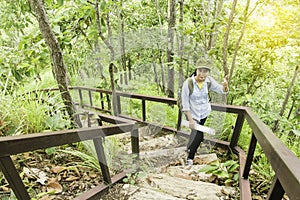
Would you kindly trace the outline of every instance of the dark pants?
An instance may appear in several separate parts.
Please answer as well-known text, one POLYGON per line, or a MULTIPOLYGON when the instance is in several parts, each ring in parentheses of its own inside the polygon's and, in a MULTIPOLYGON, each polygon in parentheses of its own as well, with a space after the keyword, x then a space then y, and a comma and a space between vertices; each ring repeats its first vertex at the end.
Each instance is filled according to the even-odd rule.
MULTIPOLYGON (((203 142, 204 138, 203 132, 192 129, 189 139, 188 146, 187 144, 188 154, 188 159, 192 159, 193 160, 197 151, 198 147, 199 147, 201 142, 203 142)), ((198 124, 203 125, 204 125, 205 122, 207 118, 203 118, 205 119, 201 119, 200 122, 197 121, 198 124)))

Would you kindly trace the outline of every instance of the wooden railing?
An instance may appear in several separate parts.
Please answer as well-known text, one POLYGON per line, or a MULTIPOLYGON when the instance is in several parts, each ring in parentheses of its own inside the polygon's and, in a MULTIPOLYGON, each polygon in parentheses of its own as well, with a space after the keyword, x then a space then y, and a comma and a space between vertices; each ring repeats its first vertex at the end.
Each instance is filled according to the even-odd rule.
POLYGON ((16 196, 20 200, 29 200, 31 199, 22 181, 16 168, 15 167, 11 156, 26 152, 42 149, 70 144, 87 140, 92 140, 94 144, 102 174, 104 183, 84 193, 75 199, 77 200, 92 199, 98 197, 101 191, 108 188, 111 185, 123 179, 126 175, 126 171, 124 171, 112 177, 111 177, 107 162, 103 145, 103 138, 112 135, 120 134, 126 132, 130 132, 131 134, 132 154, 139 154, 139 140, 138 131, 134 121, 127 120, 122 118, 112 116, 98 113, 99 119, 98 121, 99 127, 82 128, 76 129, 43 133, 39 133, 17 136, 0 137, 0 168, 16 196), (104 121, 115 125, 105 126, 101 126, 104 121))
MULTIPOLYGON (((230 142, 223 141, 206 138, 208 142, 213 142, 220 146, 230 149, 239 156, 240 170, 240 174, 239 183, 242 200, 251 200, 251 192, 249 179, 249 175, 257 143, 259 144, 269 161, 275 173, 273 184, 271 185, 267 199, 277 200, 282 199, 285 192, 290 199, 295 200, 300 199, 300 161, 272 132, 249 108, 245 107, 224 105, 212 104, 212 109, 216 111, 236 114, 237 116, 232 136, 230 142), (247 154, 237 145, 241 134, 242 127, 246 120, 253 132, 247 154)), ((69 143, 75 142, 84 139, 93 139, 101 137, 97 133, 103 131, 107 134, 117 134, 118 126, 124 126, 124 128, 132 131, 132 148, 133 152, 138 153, 138 130, 133 128, 133 124, 128 122, 112 128, 105 127, 74 130, 52 133, 43 133, 31 135, 7 137, 0 138, 0 167, 16 194, 19 190, 15 185, 21 185, 21 180, 16 173, 16 170, 10 170, 13 164, 9 156, 26 151, 31 151, 38 148, 45 148, 57 145, 62 145, 62 143, 54 142, 54 138, 58 139, 60 134, 69 143), (39 138, 51 138, 52 143, 45 144, 46 139, 41 139, 44 143, 32 146, 33 141, 38 143, 39 138), (19 144, 25 146, 20 150, 16 150, 19 144), (35 138, 35 140, 30 139, 35 138)), ((174 99, 132 94, 121 92, 116 92, 118 121, 126 120, 123 118, 128 118, 143 123, 149 123, 146 118, 146 102, 150 101, 164 103, 168 105, 176 105, 176 100, 174 99), (134 119, 130 116, 122 115, 121 98, 141 99, 142 111, 142 115, 141 119, 134 119)), ((75 104, 85 109, 93 109, 97 111, 111 112, 111 91, 84 87, 71 87, 70 89, 74 91, 78 91, 78 96, 73 98, 78 100, 75 104), (99 106, 95 104, 95 98, 98 98, 99 106), (83 94, 87 91, 87 95, 83 94)), ((178 128, 181 121, 181 115, 178 111, 178 116, 177 127, 162 127, 165 129, 187 137, 188 133, 179 130, 178 128)), ((102 186, 89 192, 95 196, 105 187, 102 186)), ((28 198, 22 198, 26 191, 24 187, 20 192, 19 200, 28 198)), ((100 153, 98 157, 101 160, 104 154, 100 153)), ((101 172, 104 176, 108 169, 101 172)), ((112 182, 107 178, 106 182, 112 182)), ((108 173, 106 177, 110 177, 108 173)), ((85 198, 89 195, 83 197, 85 198)))

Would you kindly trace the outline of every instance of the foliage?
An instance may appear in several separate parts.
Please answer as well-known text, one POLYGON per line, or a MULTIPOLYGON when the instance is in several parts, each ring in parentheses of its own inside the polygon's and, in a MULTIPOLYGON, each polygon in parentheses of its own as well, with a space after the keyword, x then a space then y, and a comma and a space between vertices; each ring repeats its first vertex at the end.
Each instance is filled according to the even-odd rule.
POLYGON ((138 179, 145 176, 145 172, 137 172, 133 173, 127 173, 126 175, 127 177, 123 179, 124 184, 125 183, 128 183, 132 185, 135 185, 136 184, 138 179))
POLYGON ((238 162, 233 160, 229 160, 224 163, 215 162, 203 167, 198 171, 200 172, 204 172, 207 174, 212 174, 218 177, 218 179, 223 180, 225 185, 233 184, 238 182, 239 174, 238 168, 239 166, 238 162))
POLYGON ((83 166, 88 167, 94 169, 98 171, 100 171, 100 168, 99 163, 97 157, 96 157, 92 155, 87 152, 81 152, 80 150, 68 149, 63 150, 63 149, 58 151, 75 156, 81 159, 84 162, 73 162, 69 163, 72 164, 76 166, 83 166))
POLYGON ((2 103, 0 107, 1 122, 1 130, 5 130, 2 134, 6 135, 35 133, 42 132, 48 130, 54 131, 64 129, 70 127, 70 121, 64 118, 62 114, 63 110, 62 106, 58 97, 56 96, 49 98, 44 99, 44 95, 42 92, 36 99, 31 97, 30 95, 20 96, 14 93, 13 97, 1 96, 1 101, 2 103))

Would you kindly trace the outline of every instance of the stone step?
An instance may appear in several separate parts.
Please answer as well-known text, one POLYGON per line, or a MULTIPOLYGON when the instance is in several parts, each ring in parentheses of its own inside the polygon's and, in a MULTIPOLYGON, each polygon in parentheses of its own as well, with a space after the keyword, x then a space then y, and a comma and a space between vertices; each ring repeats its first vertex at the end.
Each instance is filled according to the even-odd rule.
POLYGON ((140 187, 135 185, 125 184, 123 187, 121 193, 123 197, 124 195, 124 199, 133 200, 184 200, 184 198, 180 198, 158 191, 153 190, 151 189, 140 187))
POLYGON ((228 196, 234 196, 235 192, 233 188, 223 186, 219 186, 215 184, 200 181, 196 181, 184 179, 178 177, 174 177, 167 174, 162 173, 160 174, 149 174, 144 178, 139 181, 138 185, 133 186, 131 185, 124 186, 122 193, 128 194, 129 199, 149 199, 153 200, 178 199, 186 199, 209 200, 213 200, 228 199, 228 196))

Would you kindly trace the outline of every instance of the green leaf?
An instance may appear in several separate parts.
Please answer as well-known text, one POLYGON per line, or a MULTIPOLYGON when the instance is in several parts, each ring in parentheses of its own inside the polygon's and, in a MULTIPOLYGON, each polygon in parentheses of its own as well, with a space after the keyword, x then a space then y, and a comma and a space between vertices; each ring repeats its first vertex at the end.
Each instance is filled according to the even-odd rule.
POLYGON ((56 148, 55 147, 52 147, 45 149, 46 154, 51 155, 52 155, 56 152, 56 148))
POLYGON ((237 181, 239 178, 239 173, 237 173, 233 176, 233 180, 237 181))
POLYGON ((219 177, 224 178, 229 178, 229 174, 225 171, 223 170, 219 170, 215 173, 213 173, 219 177))
POLYGON ((293 129, 292 131, 295 135, 300 136, 300 131, 296 130, 293 129))
POLYGON ((64 0, 58 0, 59 6, 63 6, 64 2, 64 0))
POLYGON ((128 178, 124 178, 123 181, 123 182, 128 183, 129 179, 128 178))
POLYGON ((228 170, 230 172, 232 172, 239 167, 239 164, 235 163, 229 167, 228 170))
POLYGON ((211 173, 219 168, 217 165, 208 165, 206 166, 205 166, 198 171, 201 172, 205 172, 207 174, 211 173))

